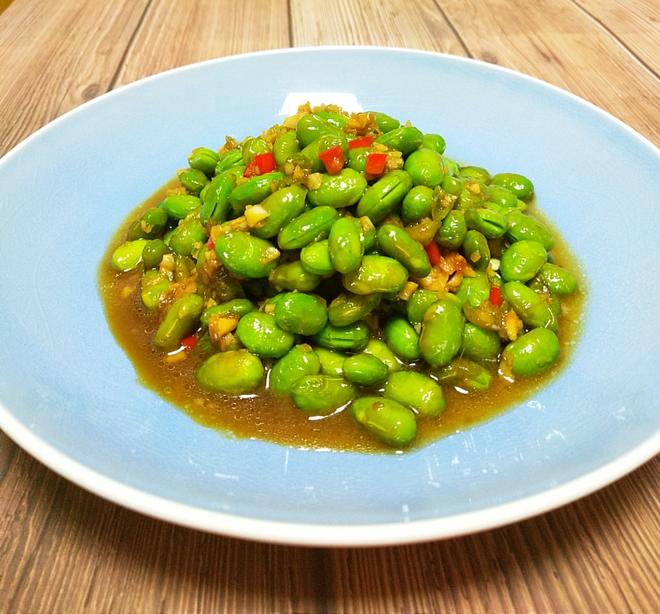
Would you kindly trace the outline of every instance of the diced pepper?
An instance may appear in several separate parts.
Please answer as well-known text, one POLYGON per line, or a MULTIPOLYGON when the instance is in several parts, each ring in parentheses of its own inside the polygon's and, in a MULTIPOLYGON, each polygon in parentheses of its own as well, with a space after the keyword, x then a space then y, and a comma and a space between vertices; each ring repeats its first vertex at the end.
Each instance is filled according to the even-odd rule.
POLYGON ((367 135, 362 137, 349 141, 348 145, 349 149, 362 148, 370 147, 374 140, 374 136, 367 135))
POLYGON ((489 298, 490 303, 494 305, 494 306, 498 306, 502 305, 503 301, 502 295, 500 287, 495 286, 490 289, 489 298))
POLYGON ((432 266, 436 266, 441 260, 441 255, 440 250, 437 244, 433 240, 425 246, 425 249, 429 258, 429 260, 432 266))
POLYGON ((367 157, 365 168, 365 173, 370 176, 377 176, 381 175, 384 171, 387 159, 387 153, 370 153, 367 157))
POLYGON ((191 335, 186 337, 181 340, 181 345, 186 348, 186 349, 191 350, 197 345, 198 341, 198 337, 195 335, 191 335))
POLYGON ((251 162, 249 163, 244 172, 244 177, 251 177, 271 172, 276 168, 275 158, 272 152, 266 152, 268 153, 257 154, 251 162))
POLYGON ((328 173, 332 175, 338 173, 343 168, 345 161, 344 155, 341 146, 337 145, 321 152, 320 151, 319 157, 323 163, 328 173))

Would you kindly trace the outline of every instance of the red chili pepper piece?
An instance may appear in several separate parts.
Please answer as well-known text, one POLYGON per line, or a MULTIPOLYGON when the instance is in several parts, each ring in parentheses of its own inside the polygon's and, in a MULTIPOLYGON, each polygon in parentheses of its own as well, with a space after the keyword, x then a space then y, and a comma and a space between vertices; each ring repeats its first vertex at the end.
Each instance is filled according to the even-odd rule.
POLYGON ((209 238, 207 242, 207 245, 208 249, 213 250, 214 250, 215 246, 215 244, 212 238, 209 238))
POLYGON ((387 153, 370 153, 367 157, 365 168, 365 174, 372 176, 378 176, 382 174, 385 168, 387 157, 387 153))
POLYGON ((429 258, 429 260, 432 266, 437 265, 441 260, 441 254, 438 246, 433 239, 430 243, 425 246, 425 249, 429 258))
POLYGON ((345 160, 341 146, 337 145, 321 152, 320 151, 319 157, 323 163, 328 173, 332 175, 338 173, 343 168, 345 160))
POLYGON ((255 176, 259 174, 259 170, 257 165, 255 161, 253 159, 253 161, 249 163, 245 169, 243 176, 246 177, 251 177, 255 176))
POLYGON ((198 339, 196 335, 191 335, 186 337, 181 340, 181 345, 187 349, 191 350, 197 345, 198 341, 198 339))
POLYGON ((489 299, 490 303, 496 306, 502 305, 503 301, 500 287, 495 286, 491 288, 489 295, 489 299))
POLYGON ((244 177, 251 177, 264 174, 273 171, 276 167, 274 156, 271 152, 264 153, 255 155, 254 159, 249 163, 244 172, 244 177))
POLYGON ((374 140, 374 136, 367 135, 362 137, 349 141, 348 145, 349 149, 362 148, 370 147, 374 140))

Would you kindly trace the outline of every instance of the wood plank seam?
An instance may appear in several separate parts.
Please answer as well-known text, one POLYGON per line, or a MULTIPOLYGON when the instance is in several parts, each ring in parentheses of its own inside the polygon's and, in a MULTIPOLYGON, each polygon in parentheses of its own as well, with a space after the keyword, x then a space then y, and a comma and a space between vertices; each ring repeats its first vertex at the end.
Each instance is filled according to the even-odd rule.
POLYGON ((473 54, 470 50, 465 41, 459 32, 450 19, 438 0, 433 0, 436 6, 447 24, 464 50, 467 57, 474 59, 475 56, 473 54))

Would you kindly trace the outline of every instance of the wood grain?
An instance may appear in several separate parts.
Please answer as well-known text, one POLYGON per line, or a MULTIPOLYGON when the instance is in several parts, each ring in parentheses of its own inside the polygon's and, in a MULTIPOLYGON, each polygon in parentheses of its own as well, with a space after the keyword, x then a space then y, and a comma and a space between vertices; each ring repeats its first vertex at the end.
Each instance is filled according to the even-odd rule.
MULTIPOLYGON (((97 498, 52 473, 0 434, 0 612, 588 612, 660 612, 659 458, 595 495, 548 514, 505 528, 454 540, 398 548, 322 550, 265 545, 208 535, 147 518, 97 498)), ((188 1, 16 0, 0 16, 0 150, 4 152, 53 117, 107 89, 177 65, 228 54, 290 45, 371 44, 406 46, 473 56, 531 73, 596 102, 658 142, 660 123, 657 108, 659 82, 652 73, 658 69, 657 2, 653 0, 563 0, 526 3, 521 0, 407 0, 360 0, 188 1)))

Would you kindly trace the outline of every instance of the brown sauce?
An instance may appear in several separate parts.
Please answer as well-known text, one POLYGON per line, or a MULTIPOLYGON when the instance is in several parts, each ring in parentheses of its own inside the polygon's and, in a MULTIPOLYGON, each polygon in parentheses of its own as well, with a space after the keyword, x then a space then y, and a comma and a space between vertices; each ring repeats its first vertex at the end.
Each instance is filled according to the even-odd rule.
MULTIPOLYGON (((373 452, 391 451, 354 422, 349 412, 343 411, 323 418, 311 418, 296 408, 290 400, 265 391, 240 398, 205 391, 196 384, 195 371, 209 354, 202 355, 193 350, 183 362, 166 363, 163 352, 153 348, 152 337, 159 323, 159 314, 149 312, 141 303, 139 288, 141 269, 120 274, 110 267, 110 257, 114 249, 123 242, 128 225, 145 210, 158 204, 175 182, 170 182, 161 188, 128 216, 111 242, 99 268, 99 284, 110 329, 134 365, 140 382, 205 426, 229 433, 236 437, 260 439, 296 447, 373 452)), ((446 410, 437 418, 418 419, 417 448, 438 438, 461 431, 489 419, 528 398, 556 376, 566 365, 579 334, 584 302, 584 280, 579 278, 581 290, 563 299, 559 335, 562 350, 560 361, 544 374, 510 383, 497 375, 487 392, 464 394, 447 386, 443 387, 447 403, 446 410)), ((580 267, 557 232, 558 241, 552 251, 554 261, 577 274, 580 267)))

